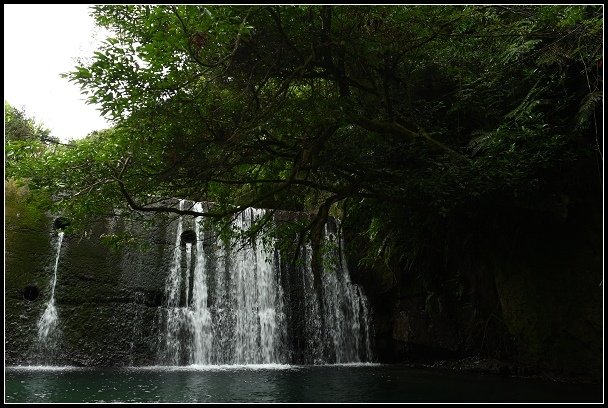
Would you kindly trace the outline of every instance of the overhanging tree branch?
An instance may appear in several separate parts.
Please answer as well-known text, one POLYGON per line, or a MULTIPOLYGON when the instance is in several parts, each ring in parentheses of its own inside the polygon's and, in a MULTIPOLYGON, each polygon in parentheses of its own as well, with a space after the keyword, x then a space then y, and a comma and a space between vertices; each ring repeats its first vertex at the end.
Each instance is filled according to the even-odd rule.
POLYGON ((449 154, 451 156, 459 160, 470 162, 470 159, 463 155, 455 151, 444 144, 431 137, 428 133, 421 129, 417 132, 411 130, 406 128, 402 125, 395 121, 390 122, 374 120, 370 120, 365 118, 358 118, 353 123, 367 130, 379 133, 392 134, 403 136, 412 141, 422 138, 430 145, 449 154))

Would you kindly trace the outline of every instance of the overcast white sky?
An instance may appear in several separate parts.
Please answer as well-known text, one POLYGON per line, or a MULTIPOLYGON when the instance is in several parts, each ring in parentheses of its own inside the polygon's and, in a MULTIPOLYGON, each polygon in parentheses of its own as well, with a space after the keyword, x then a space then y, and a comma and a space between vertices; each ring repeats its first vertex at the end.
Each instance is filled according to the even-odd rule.
POLYGON ((58 137, 63 141, 82 138, 92 131, 111 127, 93 106, 86 104, 78 86, 60 77, 60 73, 72 70, 76 63, 75 58, 91 56, 98 42, 105 38, 88 14, 89 5, 4 5, 4 99, 17 108, 25 108, 26 113, 51 130, 51 134, 58 137))

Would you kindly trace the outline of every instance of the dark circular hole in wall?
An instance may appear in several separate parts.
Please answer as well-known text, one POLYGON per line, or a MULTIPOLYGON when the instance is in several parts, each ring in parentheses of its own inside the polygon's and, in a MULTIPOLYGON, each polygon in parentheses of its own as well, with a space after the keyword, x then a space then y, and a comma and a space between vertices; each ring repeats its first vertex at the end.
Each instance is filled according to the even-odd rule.
POLYGON ((23 293, 23 297, 24 299, 29 301, 33 301, 37 299, 39 295, 39 290, 36 285, 31 285, 25 286, 23 293))
POLYGON ((69 226, 70 225, 70 221, 66 218, 64 217, 59 217, 54 220, 53 227, 57 230, 62 230, 69 226))
POLYGON ((192 230, 185 230, 181 235, 181 242, 184 243, 192 243, 196 242, 196 233, 192 230))

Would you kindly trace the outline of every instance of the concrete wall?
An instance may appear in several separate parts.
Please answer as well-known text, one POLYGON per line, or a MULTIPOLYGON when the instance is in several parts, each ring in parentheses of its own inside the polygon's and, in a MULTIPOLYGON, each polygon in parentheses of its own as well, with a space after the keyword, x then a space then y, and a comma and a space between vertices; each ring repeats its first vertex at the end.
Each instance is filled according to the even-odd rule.
POLYGON ((101 236, 125 229, 125 220, 115 219, 93 225, 85 236, 65 234, 59 261, 55 294, 61 332, 56 350, 40 350, 37 338, 37 323, 50 296, 50 284, 53 273, 56 253, 57 232, 53 227, 54 218, 31 210, 26 204, 27 194, 12 192, 6 196, 5 239, 5 323, 6 365, 33 364, 104 365, 154 364, 156 357, 155 352, 158 333, 154 333, 157 307, 163 299, 165 274, 170 268, 171 254, 175 241, 175 223, 167 219, 160 219, 145 229, 132 222, 127 227, 149 246, 143 251, 112 251, 100 241, 101 236), (36 286, 40 295, 32 301, 23 298, 26 286, 36 286))

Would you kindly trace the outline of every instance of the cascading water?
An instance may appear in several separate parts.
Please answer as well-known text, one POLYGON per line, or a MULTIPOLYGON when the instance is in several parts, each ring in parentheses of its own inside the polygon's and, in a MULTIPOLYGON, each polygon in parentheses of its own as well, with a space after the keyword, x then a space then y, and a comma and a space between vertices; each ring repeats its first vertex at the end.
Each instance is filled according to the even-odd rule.
POLYGON ((327 342, 333 346, 333 353, 332 360, 337 363, 354 362, 359 362, 362 358, 372 360, 369 341, 369 315, 367 301, 361 291, 360 287, 351 283, 344 255, 343 241, 337 238, 335 233, 329 232, 327 225, 325 229, 326 245, 326 253, 330 254, 326 259, 325 271, 323 275, 324 307, 327 342))
MULTIPOLYGON (((265 251, 261 238, 259 236, 251 246, 244 246, 232 252, 232 272, 230 276, 235 295, 231 308, 236 311, 235 334, 235 354, 233 362, 239 364, 266 363, 284 362, 282 358, 282 341, 284 326, 284 318, 282 296, 278 269, 273 267, 273 259, 268 259, 272 256, 265 251)), ((244 231, 250 228, 252 222, 263 216, 264 210, 250 208, 241 213, 233 223, 233 228, 240 231, 244 231)))
MULTIPOLYGON (((166 284, 166 325, 165 338, 166 344, 165 353, 169 364, 176 365, 180 365, 180 360, 181 346, 182 342, 179 335, 181 330, 184 311, 180 306, 181 284, 181 260, 182 256, 181 245, 181 238, 183 226, 183 217, 179 216, 175 246, 173 252, 173 257, 171 269, 166 284)), ((181 211, 183 208, 184 202, 181 199, 179 207, 181 211)))
POLYGON ((57 274, 62 244, 64 235, 64 231, 59 231, 58 234, 57 245, 53 276, 50 283, 51 293, 50 297, 46 305, 45 309, 38 322, 38 336, 37 340, 39 349, 45 352, 51 351, 56 345, 57 338, 59 333, 58 324, 58 316, 57 309, 55 305, 55 288, 57 281, 57 274))
MULTIPOLYGON (((195 231, 197 239, 196 244, 196 261, 194 272, 192 290, 192 299, 190 319, 190 324, 193 329, 193 340, 194 346, 191 358, 192 363, 200 365, 211 363, 211 354, 213 338, 211 314, 208 308, 208 294, 207 279, 204 250, 203 246, 201 222, 200 217, 195 217, 195 231)), ((202 203, 196 203, 194 207, 194 211, 203 212, 202 203)))
MULTIPOLYGON (((317 364, 371 361, 369 314, 366 299, 359 287, 351 283, 337 236, 326 231, 327 247, 321 294, 317 292, 311 265, 312 252, 309 244, 303 251, 304 262, 292 272, 302 274, 296 290, 303 294, 303 304, 293 305, 288 302, 281 281, 281 264, 279 253, 264 247, 261 237, 245 243, 232 239, 229 243, 218 239, 202 228, 200 216, 190 219, 179 216, 173 257, 165 288, 165 303, 161 309, 161 347, 159 354, 161 364, 177 365, 299 363, 317 364), (288 315, 293 315, 296 308, 302 316, 300 333, 306 338, 297 342, 304 348, 298 354, 298 361, 294 361, 292 348, 294 333, 288 315), (196 244, 181 243, 184 231, 193 221, 196 244)), ((237 231, 247 231, 254 222, 265 214, 265 210, 248 208, 233 219, 232 228, 237 231)), ((194 203, 192 209, 203 212, 202 203, 194 203)), ((179 206, 183 210, 187 202, 181 200, 179 206)))
POLYGON ((303 277, 304 307, 304 333, 306 340, 306 348, 305 353, 306 359, 306 363, 313 364, 325 363, 323 341, 323 331, 322 322, 320 317, 319 294, 316 292, 314 284, 314 276, 312 268, 312 249, 310 245, 307 245, 304 250, 304 257, 305 261, 300 270, 303 277))

